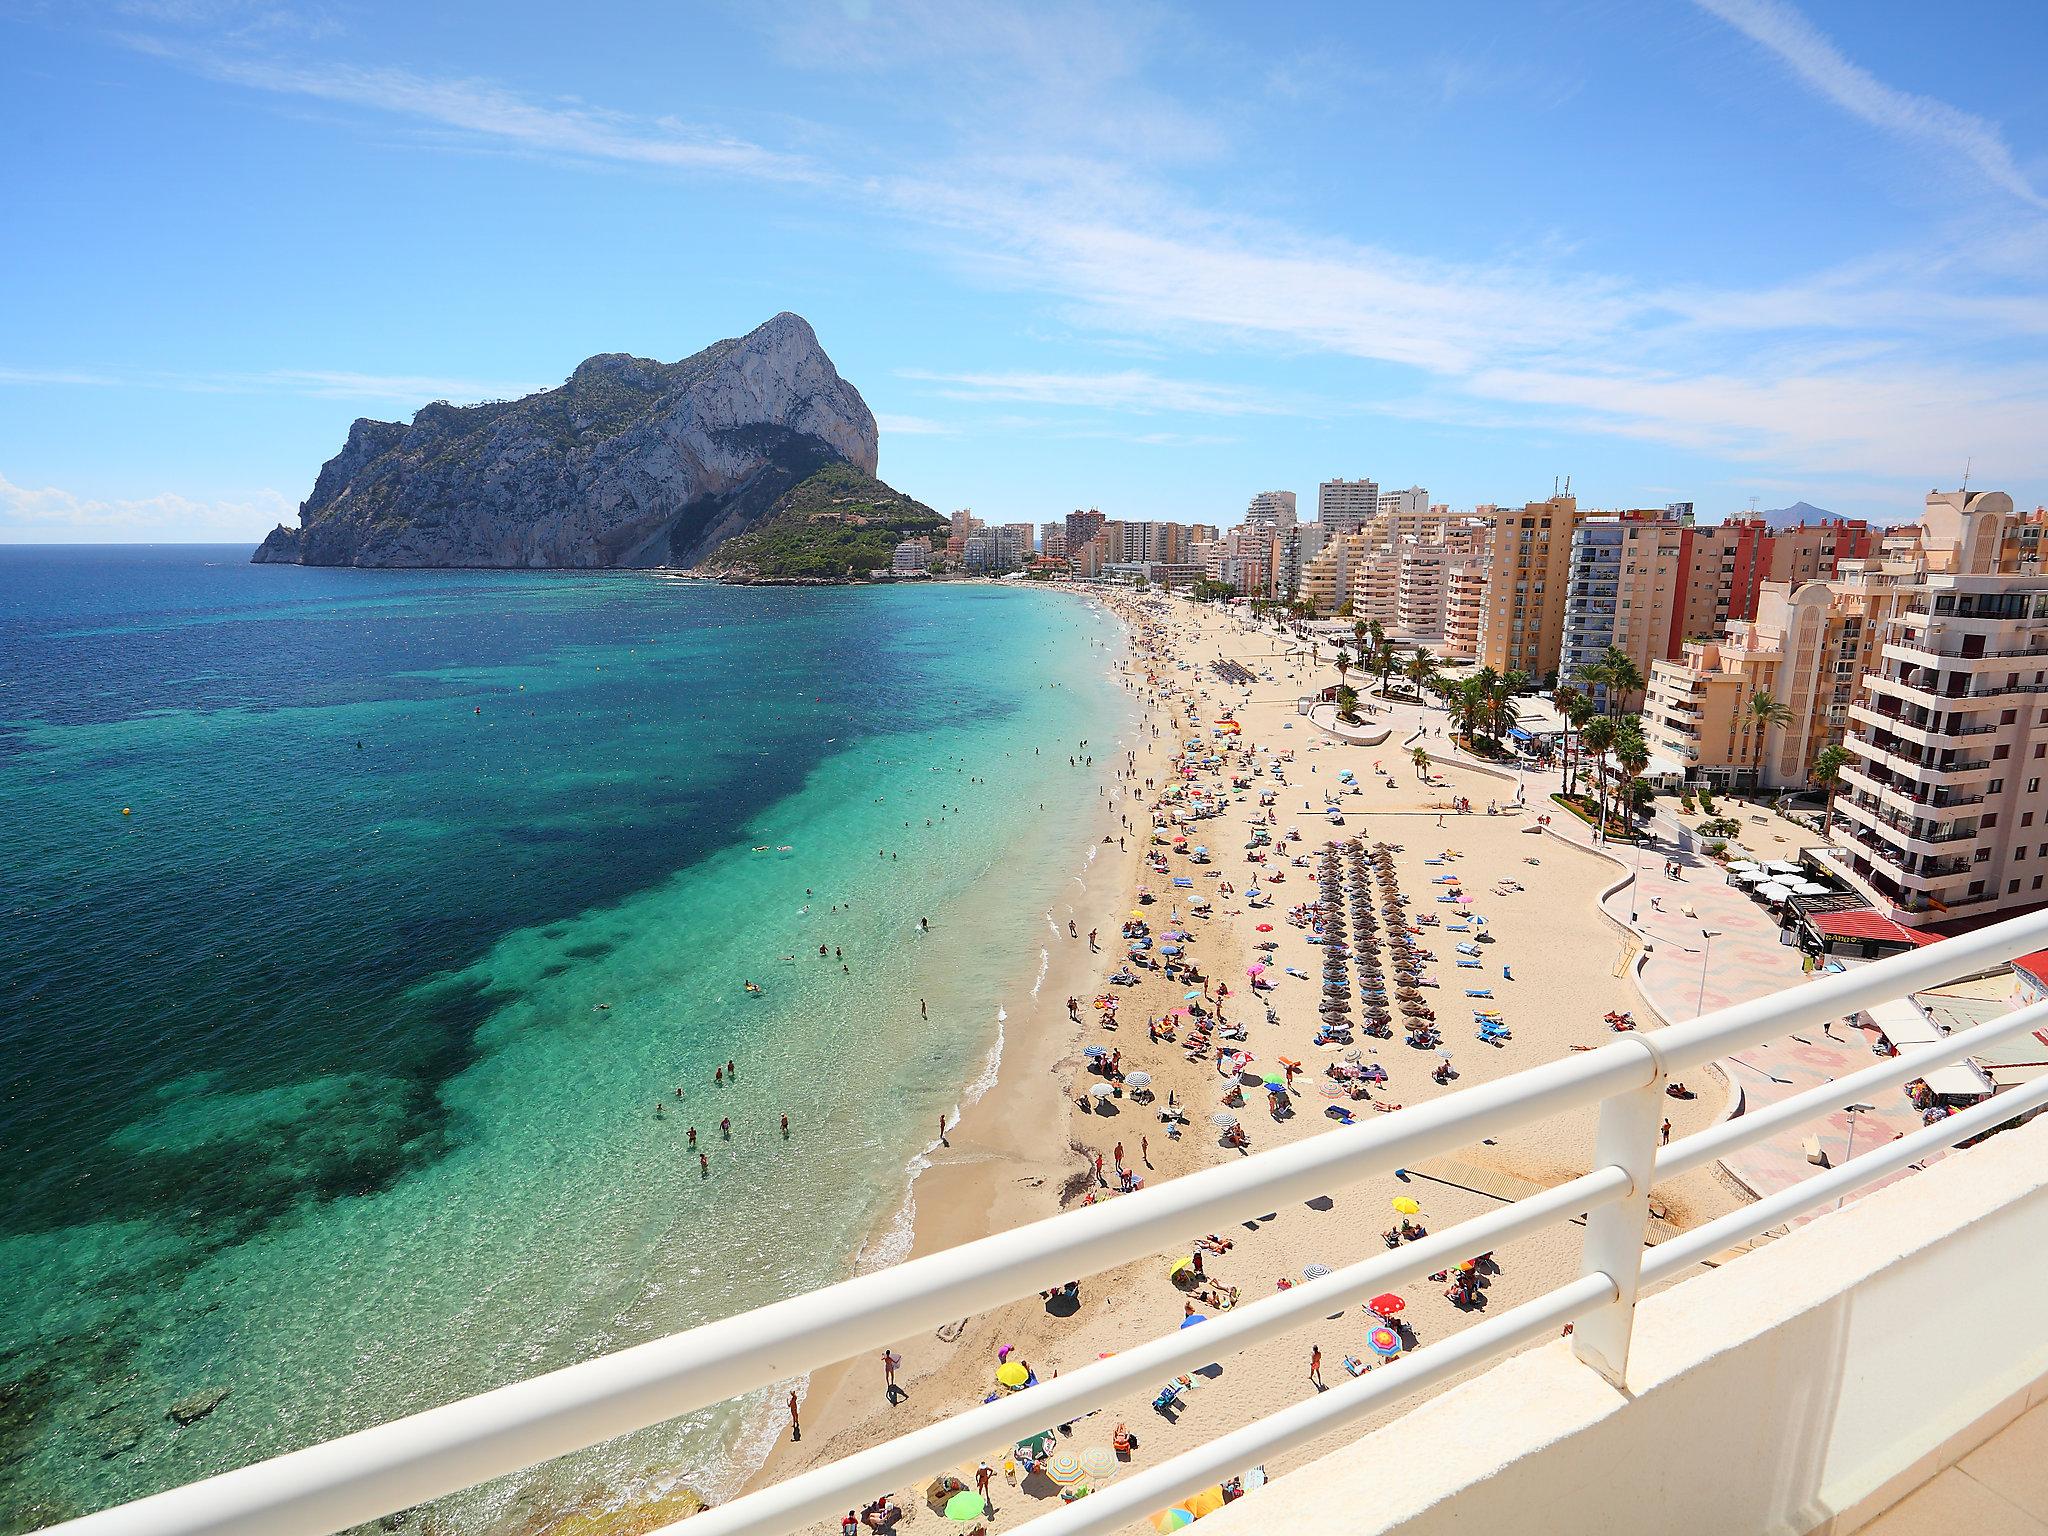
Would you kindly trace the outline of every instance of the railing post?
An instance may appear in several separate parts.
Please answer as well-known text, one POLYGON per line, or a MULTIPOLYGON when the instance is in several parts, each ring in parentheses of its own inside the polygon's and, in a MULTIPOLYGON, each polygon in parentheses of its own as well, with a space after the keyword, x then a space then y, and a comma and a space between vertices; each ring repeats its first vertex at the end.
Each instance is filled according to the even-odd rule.
POLYGON ((1649 1215, 1649 1200, 1665 1105, 1666 1074, 1654 1049, 1641 1040, 1657 1063, 1649 1084, 1611 1096, 1603 1102, 1597 1127, 1593 1167, 1618 1166, 1628 1173, 1633 1186, 1629 1195, 1588 1214, 1580 1274, 1606 1273, 1615 1283, 1616 1300, 1578 1319, 1572 1332, 1576 1358, 1600 1372, 1616 1389, 1624 1389, 1639 1277, 1649 1215))

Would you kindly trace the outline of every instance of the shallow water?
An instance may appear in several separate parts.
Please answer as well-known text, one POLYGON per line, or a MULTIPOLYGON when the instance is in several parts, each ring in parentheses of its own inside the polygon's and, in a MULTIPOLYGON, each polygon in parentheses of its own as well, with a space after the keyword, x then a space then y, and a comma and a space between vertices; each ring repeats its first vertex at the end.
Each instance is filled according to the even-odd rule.
MULTIPOLYGON (((0 1127, 0 1529, 24 1529, 735 1311, 836 1276, 904 1198, 904 1170, 986 1066, 1006 992, 1027 993, 1046 923, 1085 852, 1098 779, 1067 756, 1083 738, 1105 753, 1128 721, 1125 697, 1106 676, 1110 621, 1061 595, 983 587, 810 591, 687 586, 648 577, 327 571, 245 566, 242 550, 0 551, 0 950, 6 1090, 0 1127), (180 1430, 165 1415, 186 1394, 227 1389, 216 1412, 180 1430), (693 1123, 712 1165, 705 1176, 684 1143, 693 1123)), ((473 1494, 449 1514, 453 1528, 515 1527, 629 1487, 728 1486, 741 1417, 722 1408, 473 1494)))

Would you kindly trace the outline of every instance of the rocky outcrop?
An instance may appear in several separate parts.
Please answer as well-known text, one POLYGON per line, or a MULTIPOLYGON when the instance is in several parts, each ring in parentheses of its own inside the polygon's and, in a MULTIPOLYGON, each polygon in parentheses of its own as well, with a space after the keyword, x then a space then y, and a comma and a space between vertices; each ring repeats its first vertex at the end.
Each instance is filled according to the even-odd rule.
POLYGON ((173 1403, 167 1411, 167 1417, 181 1427, 186 1427, 212 1414, 230 1394, 229 1388, 199 1390, 173 1403))
POLYGON ((671 365, 616 353, 589 358, 561 387, 513 401, 427 406, 409 424, 359 419, 300 509, 300 527, 274 529, 253 557, 259 563, 409 567, 589 568, 693 565, 767 515, 780 498, 827 463, 846 462, 871 475, 877 466, 877 423, 856 390, 840 377, 806 320, 785 312, 749 333, 671 365))

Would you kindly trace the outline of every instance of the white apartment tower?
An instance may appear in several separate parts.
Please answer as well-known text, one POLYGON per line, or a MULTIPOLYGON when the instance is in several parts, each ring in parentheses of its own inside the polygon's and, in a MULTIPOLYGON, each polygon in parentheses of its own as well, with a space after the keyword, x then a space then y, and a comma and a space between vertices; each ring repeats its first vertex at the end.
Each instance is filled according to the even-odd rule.
POLYGON ((1271 533, 1283 533, 1297 524, 1297 495, 1290 491, 1264 491, 1252 496, 1245 518, 1245 526, 1252 530, 1271 533))
POLYGON ((1336 479, 1320 483, 1318 491, 1318 518, 1330 536, 1358 531, 1375 516, 1379 509, 1379 490, 1376 482, 1369 479, 1350 480, 1336 479))

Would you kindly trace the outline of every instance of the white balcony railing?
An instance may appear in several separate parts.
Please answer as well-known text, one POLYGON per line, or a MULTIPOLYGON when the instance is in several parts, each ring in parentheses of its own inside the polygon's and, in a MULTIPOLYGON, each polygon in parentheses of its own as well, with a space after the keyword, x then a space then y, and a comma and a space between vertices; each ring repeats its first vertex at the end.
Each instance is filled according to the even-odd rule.
POLYGON ((2015 919, 1660 1030, 1627 1034, 1602 1048, 1027 1226, 92 1515, 56 1529, 79 1536, 320 1536, 746 1393, 1087 1274, 1186 1245, 1187 1233, 1213 1229, 1592 1103, 1601 1104, 1590 1171, 1536 1195, 1078 1369, 694 1516, 672 1536, 767 1536, 838 1515, 877 1489, 917 1481, 993 1444, 1059 1423, 1474 1254, 1586 1215, 1580 1273, 1554 1291, 1418 1351, 1399 1369, 1354 1378, 1030 1521, 1033 1536, 1090 1536, 1116 1530, 1224 1476, 1289 1450, 1574 1321, 1577 1357, 1613 1382, 1624 1384, 1638 1289, 2048 1103, 2048 1077, 2003 1094, 1645 1250, 1651 1185, 2048 1022, 2048 1004, 2034 1005, 1659 1147, 1667 1079, 1733 1052, 1997 965, 2048 943, 2048 912, 2015 919))

